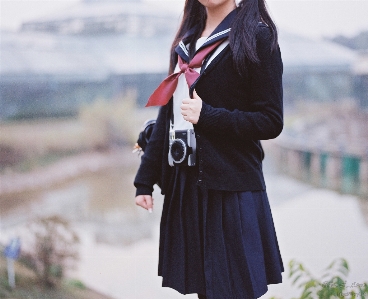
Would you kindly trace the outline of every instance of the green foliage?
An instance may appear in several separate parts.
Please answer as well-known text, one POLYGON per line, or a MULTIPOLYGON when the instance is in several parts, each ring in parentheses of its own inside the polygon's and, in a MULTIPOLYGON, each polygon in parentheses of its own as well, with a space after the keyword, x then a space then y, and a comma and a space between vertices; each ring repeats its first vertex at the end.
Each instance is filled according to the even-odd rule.
POLYGON ((333 261, 325 270, 321 278, 316 278, 299 262, 292 260, 289 263, 289 278, 292 279, 292 284, 302 289, 302 294, 297 299, 335 299, 339 298, 343 299, 368 298, 368 283, 359 283, 355 282, 348 285, 346 279, 349 273, 349 267, 348 262, 342 258, 333 261))
POLYGON ((7 274, 6 269, 5 271, 5 267, 4 269, 0 269, 2 270, 0 273, 0 298, 9 298, 10 293, 11 289, 11 288, 8 283, 7 274))
POLYGON ((81 281, 77 279, 69 279, 66 281, 66 285, 71 287, 83 290, 87 289, 86 288, 85 284, 81 281))

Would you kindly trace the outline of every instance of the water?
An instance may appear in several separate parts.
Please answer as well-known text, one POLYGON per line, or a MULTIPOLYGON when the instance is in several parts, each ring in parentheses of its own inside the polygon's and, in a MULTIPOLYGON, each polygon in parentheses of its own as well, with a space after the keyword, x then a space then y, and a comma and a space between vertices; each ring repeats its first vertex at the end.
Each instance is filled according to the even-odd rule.
POLYGON ((3 232, 7 230, 26 223, 38 217, 54 215, 59 215, 76 224, 91 227, 95 237, 99 242, 122 246, 126 245, 151 235, 150 229, 145 224, 154 220, 146 215, 143 210, 137 209, 134 203, 135 191, 133 185, 133 181, 139 158, 132 155, 134 165, 113 167, 99 172, 87 174, 64 183, 43 190, 24 192, 19 194, 3 195, 0 200, 1 211, 0 209, 1 228, 3 232))

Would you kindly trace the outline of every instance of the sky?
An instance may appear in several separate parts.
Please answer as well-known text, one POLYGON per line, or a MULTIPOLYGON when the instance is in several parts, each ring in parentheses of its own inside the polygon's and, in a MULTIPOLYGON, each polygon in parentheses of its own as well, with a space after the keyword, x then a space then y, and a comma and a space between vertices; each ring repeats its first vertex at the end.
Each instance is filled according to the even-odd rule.
MULTIPOLYGON (((368 30, 368 0, 280 0, 268 0, 268 5, 270 12, 279 28, 303 35, 315 38, 325 37, 329 37, 340 34, 352 36, 363 30, 368 30)), ((79 0, 5 0, 0 0, 0 25, 2 30, 16 30, 20 25, 22 21, 33 19, 57 12, 71 7, 76 4, 79 0)), ((183 5, 183 0, 146 0, 166 7, 170 4, 178 13, 183 5)))

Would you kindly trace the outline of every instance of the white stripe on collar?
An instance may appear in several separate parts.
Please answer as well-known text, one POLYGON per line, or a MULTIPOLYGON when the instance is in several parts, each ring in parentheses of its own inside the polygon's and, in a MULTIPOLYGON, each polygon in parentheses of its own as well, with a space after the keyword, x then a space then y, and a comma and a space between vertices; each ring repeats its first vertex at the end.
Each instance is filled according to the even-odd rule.
POLYGON ((215 34, 209 37, 206 41, 207 42, 219 36, 227 33, 231 31, 231 28, 229 28, 227 29, 222 31, 217 33, 218 34, 215 34))
POLYGON ((180 47, 187 56, 189 56, 189 53, 186 47, 182 41, 180 41, 179 45, 180 47))

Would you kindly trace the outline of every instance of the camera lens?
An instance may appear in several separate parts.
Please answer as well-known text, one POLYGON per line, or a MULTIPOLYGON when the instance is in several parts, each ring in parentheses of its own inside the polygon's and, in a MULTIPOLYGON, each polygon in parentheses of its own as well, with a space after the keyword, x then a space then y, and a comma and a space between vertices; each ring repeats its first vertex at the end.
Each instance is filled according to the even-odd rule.
POLYGON ((186 153, 186 145, 181 139, 177 139, 171 144, 170 151, 170 152, 174 162, 177 163, 181 163, 185 159, 186 153))

